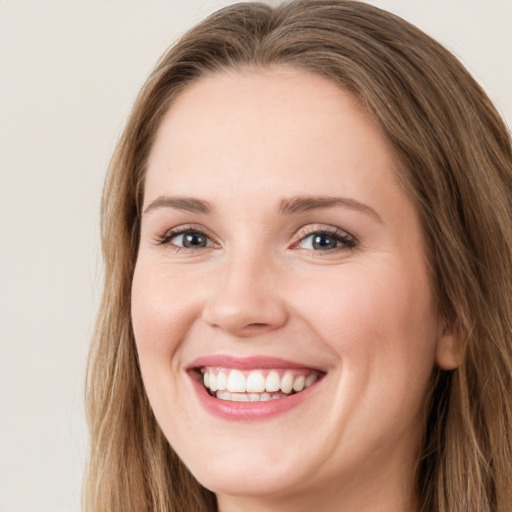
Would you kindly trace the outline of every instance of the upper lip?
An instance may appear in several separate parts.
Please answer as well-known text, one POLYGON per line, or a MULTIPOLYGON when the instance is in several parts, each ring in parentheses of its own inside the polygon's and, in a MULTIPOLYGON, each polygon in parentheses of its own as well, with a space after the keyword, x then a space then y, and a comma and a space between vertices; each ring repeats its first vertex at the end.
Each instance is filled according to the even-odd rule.
POLYGON ((186 369, 189 370, 202 367, 217 367, 244 370, 269 369, 301 369, 305 368, 320 371, 321 369, 311 365, 292 361, 274 357, 261 356, 241 357, 237 357, 219 354, 215 355, 201 356, 191 362, 186 369))

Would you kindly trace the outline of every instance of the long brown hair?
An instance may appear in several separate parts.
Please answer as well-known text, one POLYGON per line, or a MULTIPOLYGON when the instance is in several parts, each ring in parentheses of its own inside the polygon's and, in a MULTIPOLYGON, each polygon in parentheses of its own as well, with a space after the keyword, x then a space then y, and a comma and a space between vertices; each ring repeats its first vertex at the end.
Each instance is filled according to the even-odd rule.
POLYGON ((162 116, 185 86, 217 70, 283 65, 320 74, 357 96, 385 132, 400 164, 399 178, 420 214, 439 313, 460 341, 461 365, 452 372, 434 370, 431 405, 418 465, 416 491, 418 507, 422 512, 503 512, 512 510, 512 155, 509 133, 484 92, 451 54, 425 34, 398 17, 361 2, 345 0, 293 0, 277 7, 256 3, 242 3, 222 9, 191 30, 162 57, 140 93, 111 162, 102 201, 102 239, 105 268, 105 287, 90 355, 87 388, 87 408, 91 440, 91 450, 83 503, 87 512, 128 512, 215 511, 215 497, 195 480, 174 453, 156 423, 143 389, 130 320, 130 287, 136 259, 146 163, 162 116))

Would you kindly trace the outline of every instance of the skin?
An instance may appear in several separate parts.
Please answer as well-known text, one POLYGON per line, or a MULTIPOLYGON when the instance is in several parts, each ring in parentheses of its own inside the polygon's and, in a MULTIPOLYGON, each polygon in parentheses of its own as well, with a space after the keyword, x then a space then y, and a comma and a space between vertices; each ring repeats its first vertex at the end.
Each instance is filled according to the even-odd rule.
POLYGON ((198 480, 217 495, 220 511, 409 511, 414 510, 412 496, 414 468, 425 418, 425 404, 434 365, 449 368, 455 365, 452 337, 437 316, 427 270, 421 230, 415 209, 396 181, 397 163, 379 128, 353 96, 322 77, 285 67, 254 71, 217 73, 190 85, 168 111, 158 131, 148 166, 139 253, 133 281, 132 304, 133 325, 144 383, 155 415, 167 439, 198 480), (232 421, 213 416, 201 406, 185 368, 197 357, 213 354, 278 357, 327 372, 306 401, 275 417, 253 421, 232 421), (299 196, 348 198, 365 206, 336 205, 282 214, 281 201, 299 196), (167 206, 148 206, 162 196, 189 197, 209 202, 211 213, 193 212, 167 206), (355 248, 338 241, 335 248, 324 251, 313 245, 311 233, 336 228, 356 243, 355 248), (181 235, 158 242, 170 229, 190 227, 209 236, 206 247, 184 248, 181 235))

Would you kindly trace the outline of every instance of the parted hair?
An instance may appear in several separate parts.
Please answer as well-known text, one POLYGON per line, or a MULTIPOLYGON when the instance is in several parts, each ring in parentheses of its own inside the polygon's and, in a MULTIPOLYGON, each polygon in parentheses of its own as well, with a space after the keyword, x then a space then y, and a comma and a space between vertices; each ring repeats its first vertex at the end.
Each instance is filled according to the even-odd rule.
POLYGON ((454 371, 433 370, 429 410, 417 463, 415 495, 417 509, 422 512, 512 512, 512 152, 509 131, 482 89, 449 51, 403 19, 362 2, 346 0, 293 0, 274 7, 259 3, 239 3, 219 10, 190 30, 162 56, 139 94, 111 161, 102 198, 102 243, 104 263, 104 289, 89 358, 86 392, 87 412, 91 444, 83 498, 85 512, 215 512, 215 495, 200 485, 174 453, 157 424, 145 394, 137 358, 130 313, 131 284, 137 255, 146 164, 162 117, 182 90, 203 76, 223 70, 258 69, 284 65, 322 75, 355 95, 381 128, 396 155, 398 178, 419 213, 438 313, 459 341, 460 364, 454 371))

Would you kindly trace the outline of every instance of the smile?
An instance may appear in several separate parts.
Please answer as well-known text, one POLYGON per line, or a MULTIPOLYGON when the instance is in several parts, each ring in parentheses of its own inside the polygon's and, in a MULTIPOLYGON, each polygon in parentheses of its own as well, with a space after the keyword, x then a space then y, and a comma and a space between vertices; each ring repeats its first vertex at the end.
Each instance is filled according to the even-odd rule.
POLYGON ((319 377, 319 371, 311 369, 266 369, 244 370, 219 367, 205 367, 199 369, 201 381, 210 395, 221 400, 237 402, 260 402, 283 399, 301 392, 315 383, 319 377))
POLYGON ((210 355, 196 358, 185 369, 188 374, 200 404, 207 412, 223 420, 236 421, 251 421, 269 419, 280 415, 299 406, 317 393, 327 374, 324 370, 308 366, 298 362, 267 356, 237 357, 225 355, 210 355))

